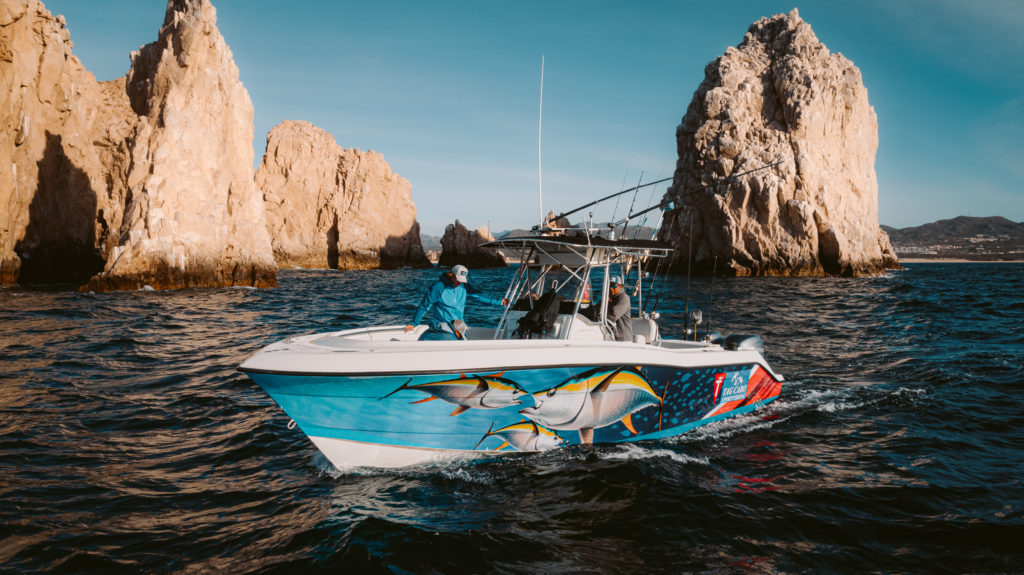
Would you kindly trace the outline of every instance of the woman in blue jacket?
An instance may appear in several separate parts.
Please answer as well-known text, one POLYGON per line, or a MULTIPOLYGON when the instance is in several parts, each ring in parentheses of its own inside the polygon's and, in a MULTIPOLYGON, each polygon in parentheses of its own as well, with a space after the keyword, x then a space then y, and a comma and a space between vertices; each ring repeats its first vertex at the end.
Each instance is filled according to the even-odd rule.
POLYGON ((433 313, 428 323, 429 329, 418 339, 423 340, 450 340, 463 339, 465 334, 454 325, 457 319, 464 326, 464 309, 467 296, 486 303, 501 304, 494 298, 468 291, 468 269, 462 265, 456 265, 449 271, 444 273, 425 295, 418 308, 411 323, 404 328, 406 332, 412 331, 424 318, 433 307, 433 313))

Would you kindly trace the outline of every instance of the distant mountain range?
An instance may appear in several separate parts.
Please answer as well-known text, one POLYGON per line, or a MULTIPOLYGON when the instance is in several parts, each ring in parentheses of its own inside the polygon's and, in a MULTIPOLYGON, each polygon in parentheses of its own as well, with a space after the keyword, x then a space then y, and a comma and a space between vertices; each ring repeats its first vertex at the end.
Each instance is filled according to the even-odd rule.
POLYGON ((952 219, 942 220, 918 226, 899 229, 883 225, 880 227, 889 234, 890 241, 903 243, 914 242, 932 242, 962 238, 982 236, 1000 236, 1024 238, 1024 223, 1017 223, 1001 216, 985 217, 960 216, 952 219))
MULTIPOLYGON (((1024 222, 1014 222, 1001 216, 985 217, 960 216, 952 219, 942 220, 914 227, 898 228, 882 225, 881 227, 888 235, 898 256, 902 258, 952 258, 978 260, 1024 259, 1024 222)), ((441 251, 440 237, 421 233, 421 240, 425 250, 441 251)), ((529 229, 513 229, 495 233, 496 238, 530 235, 529 229)), ((650 238, 654 230, 648 227, 628 229, 627 235, 632 238, 638 229, 640 238, 650 238)))
POLYGON ((898 257, 947 258, 957 258, 978 260, 1024 259, 1024 223, 1017 223, 1001 216, 985 217, 960 216, 953 219, 941 220, 919 226, 899 229, 888 226, 880 226, 888 234, 898 257))

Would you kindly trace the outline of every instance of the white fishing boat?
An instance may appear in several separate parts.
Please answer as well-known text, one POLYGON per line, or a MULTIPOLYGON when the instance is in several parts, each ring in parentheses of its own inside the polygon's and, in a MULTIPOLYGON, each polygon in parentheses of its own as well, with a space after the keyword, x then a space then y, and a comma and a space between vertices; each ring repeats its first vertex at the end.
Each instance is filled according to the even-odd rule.
POLYGON ((604 239, 590 234, 558 235, 543 229, 534 236, 501 239, 488 245, 514 255, 520 264, 503 297, 504 310, 496 326, 466 326, 455 341, 420 341, 425 325, 407 333, 404 326, 375 326, 295 337, 269 345, 245 361, 239 369, 257 382, 336 467, 400 467, 434 462, 548 450, 575 444, 651 441, 679 435, 698 426, 749 412, 779 397, 782 379, 765 361, 762 339, 755 335, 669 337, 660 332, 650 293, 651 264, 671 255, 669 247, 653 241, 604 239), (632 341, 616 341, 609 319, 609 286, 614 276, 621 277, 631 297, 632 341))

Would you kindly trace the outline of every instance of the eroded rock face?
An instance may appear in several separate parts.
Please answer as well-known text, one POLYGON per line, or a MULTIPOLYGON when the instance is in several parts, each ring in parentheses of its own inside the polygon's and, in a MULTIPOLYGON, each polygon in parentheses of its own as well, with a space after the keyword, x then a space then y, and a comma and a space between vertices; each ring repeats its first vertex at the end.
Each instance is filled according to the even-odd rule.
POLYGON ((449 267, 460 264, 470 268, 482 268, 507 267, 504 257, 495 248, 485 248, 480 245, 495 239, 485 226, 471 231, 456 219, 455 224, 448 224, 441 240, 442 252, 439 258, 438 265, 444 267, 449 267))
POLYGON ((216 27, 216 12, 207 0, 170 0, 158 41, 133 54, 129 77, 98 83, 71 52, 72 45, 62 17, 53 17, 38 0, 0 0, 0 159, 0 173, 0 279, 0 283, 75 282, 96 290, 234 285, 273 286, 276 272, 265 227, 263 204, 252 178, 252 108, 228 49, 216 27))
POLYGON ((253 109, 230 50, 216 27, 216 11, 208 0, 169 0, 165 19, 157 40, 133 53, 125 88, 138 122, 130 140, 124 215, 118 232, 119 242, 109 251, 103 272, 90 280, 86 289, 134 289, 147 284, 157 289, 199 286, 247 285, 260 287, 276 285, 276 268, 272 255, 262 199, 253 181, 252 159, 253 109))
POLYGON ((886 235, 878 225, 875 156, 878 141, 876 117, 856 66, 840 54, 831 54, 794 9, 791 13, 762 19, 751 26, 742 43, 707 65, 704 78, 677 130, 678 160, 674 180, 666 196, 676 207, 667 214, 661 237, 678 248, 677 269, 684 269, 691 246, 694 269, 707 273, 717 264, 718 271, 740 275, 874 275, 899 265, 886 235), (745 173, 777 162, 772 168, 745 173))
POLYGON ((272 129, 267 138, 267 151, 256 174, 256 181, 263 194, 274 255, 280 267, 357 269, 388 268, 403 266, 426 267, 430 265, 423 250, 409 182, 393 172, 381 155, 373 151, 347 150, 340 147, 332 135, 307 122, 285 121, 272 129))
POLYGON ((0 284, 70 282, 81 283, 104 268, 105 256, 117 238, 125 192, 126 140, 137 122, 126 96, 124 79, 99 83, 72 53, 72 45, 63 17, 55 17, 37 0, 0 0, 0 213, 0 284))

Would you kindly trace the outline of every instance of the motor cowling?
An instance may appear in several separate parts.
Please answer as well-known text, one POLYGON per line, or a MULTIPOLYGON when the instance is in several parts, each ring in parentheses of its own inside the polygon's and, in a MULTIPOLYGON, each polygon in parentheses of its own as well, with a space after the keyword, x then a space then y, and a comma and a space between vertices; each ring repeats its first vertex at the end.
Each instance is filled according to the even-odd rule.
POLYGON ((725 338, 724 349, 737 351, 746 350, 753 350, 763 355, 764 353, 764 342, 760 335, 753 334, 731 334, 725 338))

